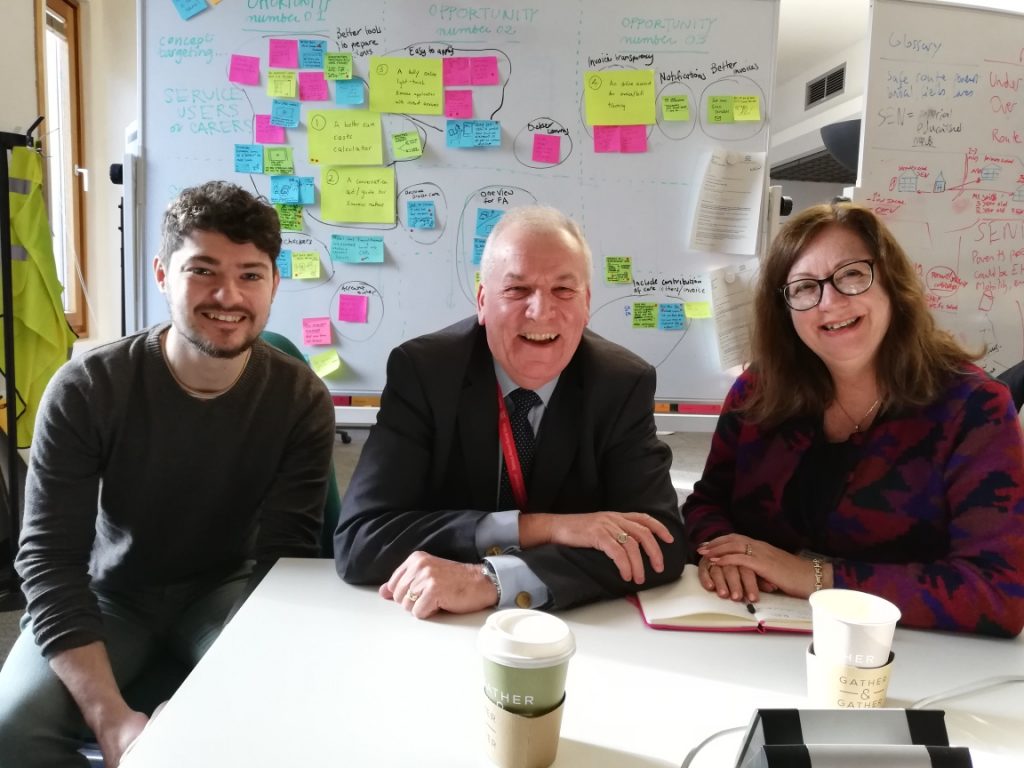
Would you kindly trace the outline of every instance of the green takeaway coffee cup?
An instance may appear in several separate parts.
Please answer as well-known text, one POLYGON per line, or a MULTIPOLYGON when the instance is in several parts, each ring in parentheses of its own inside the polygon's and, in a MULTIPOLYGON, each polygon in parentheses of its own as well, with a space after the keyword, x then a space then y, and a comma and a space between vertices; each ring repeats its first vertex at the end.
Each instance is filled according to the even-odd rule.
POLYGON ((568 662, 575 650, 574 638, 567 624, 559 618, 539 611, 524 609, 509 609, 493 613, 481 629, 478 640, 478 647, 483 658, 485 694, 495 705, 512 713, 532 717, 543 715, 557 708, 563 699, 568 662))

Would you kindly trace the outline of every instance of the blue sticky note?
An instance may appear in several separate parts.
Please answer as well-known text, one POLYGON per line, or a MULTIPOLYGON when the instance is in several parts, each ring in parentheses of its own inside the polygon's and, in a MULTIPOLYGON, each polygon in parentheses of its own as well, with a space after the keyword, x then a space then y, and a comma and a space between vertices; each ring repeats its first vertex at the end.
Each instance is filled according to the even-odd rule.
POLYGON ((335 102, 339 105, 360 105, 364 103, 364 82, 360 79, 354 78, 349 80, 343 80, 335 81, 335 102))
POLYGON ((685 326, 684 306, 680 303, 663 303, 658 305, 658 328, 664 330, 683 330, 685 326))
POLYGON ((486 243, 486 238, 478 237, 474 237, 473 244, 473 254, 472 263, 477 266, 481 263, 485 245, 486 243))
POLYGON ((251 144, 236 144, 234 147, 234 170, 238 173, 250 173, 263 174, 263 146, 251 144))
POLYGON ((448 120, 446 126, 446 145, 451 148, 471 148, 497 146, 501 146, 500 123, 492 120, 448 120))
POLYGON ((291 250, 282 250, 276 260, 277 266, 282 279, 290 279, 292 274, 291 270, 292 258, 292 254, 291 250))
POLYGON ((173 0, 174 5, 183 20, 187 20, 208 7, 207 0, 173 0))
POLYGON ((299 185, 297 177, 293 176, 271 176, 270 196, 272 203, 283 203, 298 204, 300 200, 299 185))
POLYGON ((302 176, 297 178, 299 186, 299 203, 303 205, 313 205, 315 202, 314 177, 310 176, 302 176))
POLYGON ((300 112, 300 103, 296 102, 274 99, 272 102, 270 125, 292 128, 299 126, 300 112))
POLYGON ((377 236, 353 236, 332 234, 330 252, 332 261, 348 263, 384 263, 384 246, 383 237, 377 236))
POLYGON ((326 40, 313 40, 299 39, 298 60, 299 68, 304 69, 324 69, 324 55, 326 48, 326 40))
POLYGON ((416 229, 435 229, 435 207, 433 201, 419 201, 408 201, 407 206, 407 220, 409 228, 416 229))
POLYGON ((487 238, 494 227, 505 213, 504 209, 478 208, 476 217, 475 238, 487 238))

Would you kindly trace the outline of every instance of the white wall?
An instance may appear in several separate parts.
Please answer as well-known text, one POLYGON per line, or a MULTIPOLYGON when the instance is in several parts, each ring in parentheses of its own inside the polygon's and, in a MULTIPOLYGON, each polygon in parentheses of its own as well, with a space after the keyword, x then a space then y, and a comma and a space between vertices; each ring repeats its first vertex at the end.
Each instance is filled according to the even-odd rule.
POLYGON ((0 112, 0 131, 22 133, 29 127, 38 115, 37 93, 35 74, 34 14, 32 0, 14 0, 5 4, 3 18, 5 31, 0 49, 0 72, 6 73, 1 87, 3 108, 0 112))

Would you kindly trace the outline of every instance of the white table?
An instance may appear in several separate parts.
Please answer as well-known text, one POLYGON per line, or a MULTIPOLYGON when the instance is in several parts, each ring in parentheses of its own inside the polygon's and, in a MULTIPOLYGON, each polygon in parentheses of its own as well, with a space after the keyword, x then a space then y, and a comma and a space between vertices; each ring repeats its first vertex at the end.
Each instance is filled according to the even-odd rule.
MULTIPOLYGON (((487 613, 419 621, 369 588, 354 588, 339 581, 331 560, 286 560, 278 563, 121 764, 126 768, 330 766, 487 766, 482 747, 482 675, 474 641, 487 613)), ((756 707, 805 707, 804 635, 672 632, 647 630, 633 605, 618 600, 561 613, 576 635, 578 653, 570 664, 558 765, 616 768, 678 766, 688 750, 714 731, 747 723, 756 707)), ((889 692, 890 706, 907 706, 919 698, 995 675, 1024 674, 1024 638, 1010 641, 898 629, 894 646, 896 659, 889 692)), ((1019 684, 938 704, 945 710, 952 744, 971 747, 976 766, 1020 766, 1024 757, 1024 685, 1019 684)), ((694 766, 732 766, 739 735, 718 741, 703 751, 694 766)))

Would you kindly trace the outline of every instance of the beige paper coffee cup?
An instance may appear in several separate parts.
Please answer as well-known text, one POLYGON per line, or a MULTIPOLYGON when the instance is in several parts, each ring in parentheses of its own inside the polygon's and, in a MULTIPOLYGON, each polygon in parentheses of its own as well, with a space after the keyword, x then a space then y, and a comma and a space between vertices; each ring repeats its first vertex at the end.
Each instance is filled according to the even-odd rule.
POLYGON ((814 654, 829 666, 847 666, 868 669, 885 666, 888 662, 895 628, 902 613, 895 605, 880 597, 860 591, 840 589, 825 589, 810 594, 814 654))

